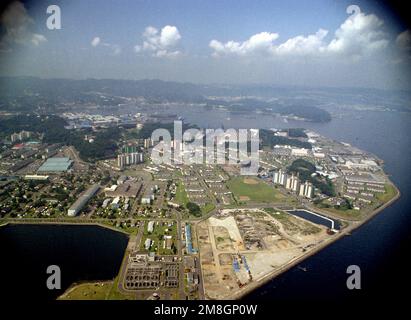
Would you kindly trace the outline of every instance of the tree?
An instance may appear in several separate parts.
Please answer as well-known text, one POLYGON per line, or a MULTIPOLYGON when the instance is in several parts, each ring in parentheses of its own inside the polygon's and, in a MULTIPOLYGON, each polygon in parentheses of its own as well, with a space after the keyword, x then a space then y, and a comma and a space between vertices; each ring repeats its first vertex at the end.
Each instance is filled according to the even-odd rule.
POLYGON ((197 217, 201 216, 201 210, 199 206, 195 203, 191 202, 188 202, 186 206, 186 207, 189 211, 190 214, 195 216, 197 217))

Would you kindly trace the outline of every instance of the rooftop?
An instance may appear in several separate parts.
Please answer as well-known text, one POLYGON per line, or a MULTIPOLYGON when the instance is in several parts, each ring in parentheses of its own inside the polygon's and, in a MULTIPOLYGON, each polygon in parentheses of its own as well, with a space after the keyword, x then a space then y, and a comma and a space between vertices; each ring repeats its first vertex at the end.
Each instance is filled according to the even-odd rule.
POLYGON ((38 169, 38 172, 63 172, 68 170, 71 165, 73 161, 69 159, 71 158, 65 157, 55 157, 51 158, 48 158, 44 164, 38 169))

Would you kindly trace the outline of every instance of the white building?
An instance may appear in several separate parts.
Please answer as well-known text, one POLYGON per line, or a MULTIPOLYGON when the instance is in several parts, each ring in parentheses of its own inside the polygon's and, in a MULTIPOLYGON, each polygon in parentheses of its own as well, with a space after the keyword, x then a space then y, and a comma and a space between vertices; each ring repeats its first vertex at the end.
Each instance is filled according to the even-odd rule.
POLYGON ((127 153, 118 155, 117 162, 118 160, 118 166, 121 170, 122 169, 127 165, 130 165, 142 163, 144 162, 144 157, 143 153, 139 152, 135 152, 133 153, 127 153))
POLYGON ((117 209, 119 206, 120 198, 119 196, 115 198, 114 199, 111 204, 111 206, 113 209, 117 209))
POLYGON ((81 195, 71 206, 68 210, 68 215, 70 216, 74 216, 78 214, 84 207, 87 203, 97 192, 100 188, 100 185, 96 184, 92 186, 81 195))
POLYGON ((144 246, 145 244, 145 249, 148 250, 149 250, 152 244, 152 240, 148 238, 145 240, 144 246))
POLYGON ((291 155, 296 156, 308 156, 308 151, 309 151, 308 149, 300 148, 292 148, 291 153, 291 155))
POLYGON ((102 208, 106 208, 110 202, 112 200, 108 198, 104 200, 102 206, 102 208))
POLYGON ((298 190, 299 184, 299 180, 297 176, 293 174, 293 175, 287 177, 286 182, 286 189, 288 189, 297 192, 298 190))
POLYGON ((148 225, 147 226, 147 231, 148 233, 152 233, 154 230, 154 221, 149 221, 148 225))
POLYGON ((308 198, 312 198, 314 194, 314 188, 311 182, 305 181, 305 183, 301 184, 299 190, 299 196, 303 196, 308 198))
POLYGON ((276 184, 285 185, 287 176, 285 172, 282 172, 284 171, 280 169, 279 171, 275 171, 273 175, 273 183, 276 184))

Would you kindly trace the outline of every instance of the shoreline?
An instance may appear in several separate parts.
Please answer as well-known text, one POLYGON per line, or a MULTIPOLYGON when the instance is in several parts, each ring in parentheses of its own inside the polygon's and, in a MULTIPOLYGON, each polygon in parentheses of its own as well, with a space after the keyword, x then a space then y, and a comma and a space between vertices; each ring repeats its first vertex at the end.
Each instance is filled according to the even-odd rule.
MULTIPOLYGON (((314 255, 333 243, 346 236, 351 234, 351 232, 357 229, 369 221, 386 208, 390 206, 401 197, 401 193, 397 186, 390 181, 388 181, 392 184, 396 191, 396 195, 384 204, 377 208, 364 219, 362 220, 347 220, 350 224, 340 231, 316 246, 301 256, 295 258, 279 268, 265 275, 261 278, 240 289, 234 294, 224 299, 225 300, 238 300, 243 298, 250 293, 260 287, 261 287, 280 275, 297 265, 308 258, 314 255)), ((59 225, 81 225, 96 226, 108 229, 112 231, 123 233, 129 237, 132 235, 123 230, 119 230, 114 227, 98 222, 71 222, 63 221, 59 222, 53 221, 21 221, 13 220, 11 221, 4 221, 0 226, 1 227, 11 224, 30 224, 34 225, 38 224, 59 225)), ((212 300, 214 299, 209 299, 205 298, 205 300, 212 300)), ((323 212, 319 212, 320 214, 324 214, 323 212)), ((120 275, 121 268, 120 267, 119 273, 120 275)), ((83 283, 81 280, 79 283, 83 283)))
POLYGON ((401 197, 401 193, 397 186, 390 181, 390 182, 394 187, 397 192, 395 196, 381 206, 377 208, 364 219, 360 221, 350 221, 350 225, 344 228, 337 234, 336 234, 327 240, 318 245, 305 254, 301 256, 295 258, 290 261, 278 269, 271 272, 261 278, 239 290, 238 292, 227 298, 224 300, 238 300, 243 298, 250 293, 260 287, 266 284, 283 273, 294 267, 303 261, 310 257, 319 252, 328 246, 346 236, 350 235, 352 231, 356 230, 363 225, 368 222, 373 218, 379 213, 385 209, 390 206, 401 197))
POLYGON ((100 222, 71 222, 63 221, 59 222, 53 221, 38 221, 36 222, 35 220, 31 221, 24 221, 12 220, 10 221, 5 221, 4 223, 0 224, 0 228, 4 226, 11 225, 21 225, 25 224, 30 225, 39 225, 43 224, 48 225, 55 225, 57 226, 62 225, 66 225, 79 226, 77 225, 86 226, 96 226, 108 229, 112 231, 118 232, 128 236, 130 236, 130 234, 123 230, 115 229, 117 228, 102 223, 100 222))

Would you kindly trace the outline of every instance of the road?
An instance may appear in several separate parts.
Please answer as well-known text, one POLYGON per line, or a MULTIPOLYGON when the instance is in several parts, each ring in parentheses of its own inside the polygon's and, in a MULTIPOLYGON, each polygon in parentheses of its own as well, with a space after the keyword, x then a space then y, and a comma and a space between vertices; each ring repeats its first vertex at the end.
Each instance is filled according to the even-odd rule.
POLYGON ((177 248, 179 263, 179 298, 183 300, 185 300, 186 296, 184 283, 184 279, 185 273, 184 275, 184 270, 183 251, 182 253, 183 248, 181 236, 181 222, 182 220, 180 212, 176 212, 177 224, 177 248))
POLYGON ((126 291, 123 286, 124 278, 126 273, 128 262, 128 253, 133 251, 134 250, 139 248, 142 237, 143 236, 145 223, 144 222, 144 221, 140 224, 138 232, 136 236, 130 236, 130 237, 123 261, 120 270, 118 281, 118 290, 123 293, 128 294, 131 292, 126 291))

